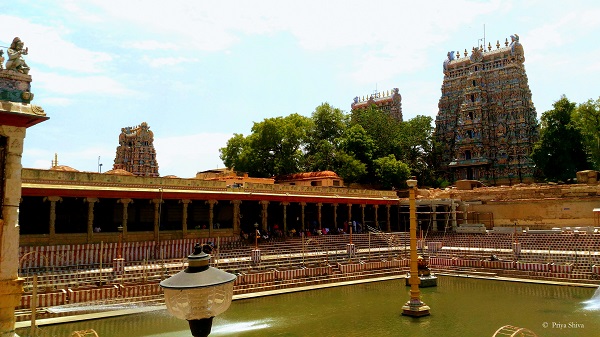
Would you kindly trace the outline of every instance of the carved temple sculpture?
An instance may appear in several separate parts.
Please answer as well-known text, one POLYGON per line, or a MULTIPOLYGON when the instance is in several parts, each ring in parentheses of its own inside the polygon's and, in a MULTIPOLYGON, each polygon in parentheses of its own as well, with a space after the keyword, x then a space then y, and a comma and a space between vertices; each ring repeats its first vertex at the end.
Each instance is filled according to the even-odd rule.
POLYGON ((491 44, 473 48, 469 58, 466 49, 462 58, 459 52, 449 52, 443 65, 444 77, 435 130, 436 139, 442 147, 441 162, 447 179, 454 181, 463 179, 478 180, 490 185, 528 183, 533 181, 534 164, 529 156, 539 136, 536 114, 524 66, 524 51, 517 34, 511 36, 511 44, 506 40, 504 48, 497 42, 493 51, 491 44))
POLYGON ((402 103, 401 105, 402 98, 397 87, 389 91, 385 92, 377 92, 373 94, 361 97, 355 97, 351 106, 351 110, 353 111, 366 108, 374 104, 377 108, 386 112, 398 121, 403 121, 402 108, 402 103))
POLYGON ((153 143, 153 133, 145 121, 138 126, 122 128, 119 137, 119 145, 117 148, 115 162, 113 168, 114 170, 121 169, 138 176, 142 176, 159 177, 158 166, 156 158, 156 152, 153 143))

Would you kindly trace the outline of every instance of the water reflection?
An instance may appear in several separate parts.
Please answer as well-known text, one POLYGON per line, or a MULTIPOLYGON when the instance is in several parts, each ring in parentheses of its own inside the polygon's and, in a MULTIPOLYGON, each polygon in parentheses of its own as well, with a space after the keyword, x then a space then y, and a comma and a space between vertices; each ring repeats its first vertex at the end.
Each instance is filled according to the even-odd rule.
MULTIPOLYGON (((403 279, 250 299, 234 301, 228 311, 215 318, 211 336, 251 337, 256 336, 416 336, 492 336, 497 329, 508 324, 529 329, 541 336, 596 336, 600 328, 600 290, 594 293, 595 289, 472 279, 440 276, 437 287, 421 289, 422 299, 432 308, 431 316, 418 319, 401 316, 401 307, 409 297, 409 288, 405 286, 403 279), (553 329, 551 324, 567 324, 575 321, 577 328, 553 329)), ((72 331, 94 328, 101 337, 140 336, 164 337, 189 336, 188 322, 173 318, 164 310, 155 312, 106 319, 41 327, 46 332, 43 336, 69 336, 72 331)), ((28 329, 21 336, 28 336, 28 329)))

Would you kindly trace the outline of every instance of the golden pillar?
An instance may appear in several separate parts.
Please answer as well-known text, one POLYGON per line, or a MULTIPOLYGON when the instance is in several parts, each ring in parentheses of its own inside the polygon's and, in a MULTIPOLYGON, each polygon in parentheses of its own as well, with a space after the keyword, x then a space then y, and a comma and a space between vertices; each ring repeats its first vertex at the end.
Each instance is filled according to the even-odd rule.
POLYGON ((416 317, 422 317, 430 314, 429 309, 431 308, 420 300, 420 291, 419 287, 420 281, 418 274, 417 236, 416 235, 416 208, 415 191, 417 187, 417 180, 413 179, 408 179, 407 184, 409 187, 409 199, 410 221, 410 277, 409 282, 411 287, 410 290, 410 299, 402 308, 402 314, 407 316, 416 317))

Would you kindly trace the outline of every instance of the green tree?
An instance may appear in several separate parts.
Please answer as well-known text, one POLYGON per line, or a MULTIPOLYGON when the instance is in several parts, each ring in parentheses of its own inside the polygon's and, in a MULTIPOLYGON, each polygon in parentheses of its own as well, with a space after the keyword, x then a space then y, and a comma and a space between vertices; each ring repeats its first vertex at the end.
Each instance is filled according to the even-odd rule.
POLYGON ((348 123, 348 118, 341 110, 333 107, 327 103, 323 103, 315 109, 311 116, 312 123, 307 135, 307 140, 305 146, 305 162, 304 171, 315 171, 332 170, 337 172, 335 158, 338 146, 337 140, 344 132, 348 123))
POLYGON ((360 125, 373 140, 377 146, 375 153, 372 154, 374 158, 384 157, 390 154, 396 154, 400 159, 399 141, 399 137, 401 129, 401 123, 391 116, 386 112, 379 109, 374 105, 366 108, 353 111, 351 115, 351 125, 360 125))
POLYGON ((410 169, 407 164, 397 160, 393 154, 374 160, 374 171, 383 188, 389 188, 403 186, 405 182, 410 176, 410 169))
POLYGON ((431 185, 435 180, 435 172, 437 168, 433 159, 434 147, 432 120, 430 116, 417 115, 417 116, 403 123, 399 136, 399 144, 401 156, 400 159, 410 166, 413 175, 417 176, 422 183, 431 185))
POLYGON ((584 141, 585 149, 588 156, 588 160, 593 166, 594 170, 600 170, 600 98, 595 101, 591 99, 584 103, 579 105, 575 111, 573 119, 581 131, 584 141))
POLYGON ((305 143, 307 135, 311 122, 309 118, 297 114, 293 114, 286 117, 269 118, 259 123, 254 123, 251 134, 242 140, 242 135, 236 135, 228 141, 226 148, 220 148, 221 158, 227 167, 233 167, 239 171, 244 171, 255 177, 267 177, 300 172, 303 165, 304 154, 302 148, 305 143))
POLYGON ((579 129, 572 120, 572 116, 576 108, 576 104, 571 102, 563 95, 560 100, 556 101, 553 105, 554 109, 542 113, 541 122, 540 139, 534 146, 531 156, 537 166, 547 179, 555 181, 559 180, 565 181, 576 177, 576 172, 588 168, 588 164, 583 143, 583 137, 579 129))

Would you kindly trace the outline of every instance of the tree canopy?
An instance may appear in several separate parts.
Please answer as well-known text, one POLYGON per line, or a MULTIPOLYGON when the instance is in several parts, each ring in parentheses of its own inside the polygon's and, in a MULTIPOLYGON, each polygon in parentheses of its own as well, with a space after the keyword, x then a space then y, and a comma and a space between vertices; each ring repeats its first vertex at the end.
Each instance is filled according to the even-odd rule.
POLYGON ((591 99, 584 103, 579 105, 575 111, 573 116, 573 120, 580 130, 583 137, 583 142, 585 150, 586 151, 588 160, 592 165, 595 170, 600 170, 600 97, 595 101, 591 99))
POLYGON ((257 177, 267 177, 300 172, 329 170, 337 172, 347 183, 369 184, 377 187, 388 188, 402 186, 410 175, 421 174, 431 171, 430 164, 426 159, 432 145, 431 117, 419 116, 406 122, 399 121, 373 106, 347 114, 327 103, 323 103, 315 109, 310 118, 295 114, 285 117, 268 118, 261 122, 254 123, 249 136, 235 134, 220 151, 220 156, 225 165, 257 177))
POLYGON ((560 100, 556 101, 553 105, 554 109, 547 111, 542 114, 541 120, 540 139, 534 146, 531 156, 536 165, 547 179, 554 181, 566 181, 576 177, 576 172, 581 170, 588 169, 589 166, 584 149, 582 133, 576 124, 572 119, 576 109, 576 104, 570 101, 563 95, 560 100))

